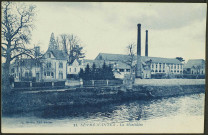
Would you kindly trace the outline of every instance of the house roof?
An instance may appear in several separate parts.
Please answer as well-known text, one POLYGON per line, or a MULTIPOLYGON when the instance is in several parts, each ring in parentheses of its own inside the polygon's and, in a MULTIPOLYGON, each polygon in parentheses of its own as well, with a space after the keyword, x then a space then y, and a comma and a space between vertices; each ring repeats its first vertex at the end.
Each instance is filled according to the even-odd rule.
POLYGON ((83 66, 87 66, 88 63, 90 67, 94 64, 93 63, 95 64, 97 68, 102 68, 102 67, 105 61, 106 65, 112 64, 110 65, 115 66, 117 67, 115 68, 121 68, 125 69, 130 68, 128 65, 120 61, 116 61, 102 60, 95 60, 83 59, 82 62, 83 62, 83 66))
POLYGON ((205 67, 205 60, 201 59, 192 59, 188 60, 189 61, 185 64, 184 68, 192 68, 194 66, 200 66, 205 67))
MULTIPOLYGON (((95 60, 102 60, 117 61, 124 61, 130 58, 130 56, 129 55, 119 54, 115 54, 103 53, 99 53, 97 57, 96 56, 95 60)), ((181 64, 181 63, 178 59, 174 58, 169 58, 153 57, 141 56, 141 60, 144 61, 149 61, 151 59, 153 63, 164 63, 177 64, 181 64)), ((134 60, 136 60, 136 57, 134 57, 134 60)))
POLYGON ((67 55, 61 50, 57 50, 49 49, 49 51, 48 49, 46 53, 49 52, 51 52, 57 60, 67 60, 67 55))
POLYGON ((22 58, 24 59, 15 60, 11 65, 11 67, 15 67, 19 66, 30 67, 36 66, 36 62, 35 59, 29 58, 22 58), (19 65, 18 63, 19 61, 19 65))

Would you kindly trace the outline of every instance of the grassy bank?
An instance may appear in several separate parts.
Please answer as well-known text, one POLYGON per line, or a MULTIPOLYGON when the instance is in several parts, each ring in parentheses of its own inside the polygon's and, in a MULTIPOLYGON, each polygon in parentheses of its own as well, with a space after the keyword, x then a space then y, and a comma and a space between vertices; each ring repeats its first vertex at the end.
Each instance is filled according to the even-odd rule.
POLYGON ((125 92, 118 89, 114 90, 107 88, 78 88, 74 90, 50 91, 42 91, 31 93, 13 91, 13 92, 2 95, 2 104, 3 106, 2 111, 3 115, 7 115, 19 113, 25 113, 37 110, 46 109, 46 108, 64 106, 67 108, 73 108, 85 106, 97 106, 114 103, 119 102, 123 102, 131 100, 146 100, 154 98, 159 98, 163 97, 176 96, 188 94, 198 93, 205 92, 205 85, 188 85, 160 86, 138 85, 133 87, 133 89, 125 91, 125 92))
POLYGON ((175 85, 205 85, 205 79, 136 79, 135 82, 134 86, 135 85, 144 85, 159 86, 175 85))

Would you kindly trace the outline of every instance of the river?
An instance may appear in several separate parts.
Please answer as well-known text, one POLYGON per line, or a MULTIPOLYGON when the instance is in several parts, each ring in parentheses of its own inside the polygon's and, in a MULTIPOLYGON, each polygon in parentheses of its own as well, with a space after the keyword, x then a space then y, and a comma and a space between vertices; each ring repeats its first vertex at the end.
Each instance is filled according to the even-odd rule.
POLYGON ((18 114, 13 116, 7 117, 2 117, 2 132, 17 132, 40 133, 38 132, 47 133, 45 132, 54 133, 82 133, 80 132, 89 133, 98 133, 102 132, 107 133, 170 133, 202 133, 204 128, 203 129, 204 119, 204 106, 205 94, 201 93, 202 94, 194 94, 182 96, 150 100, 142 100, 132 101, 121 103, 112 103, 112 104, 94 107, 70 108, 63 107, 49 108, 40 111, 32 112, 24 114, 18 114))

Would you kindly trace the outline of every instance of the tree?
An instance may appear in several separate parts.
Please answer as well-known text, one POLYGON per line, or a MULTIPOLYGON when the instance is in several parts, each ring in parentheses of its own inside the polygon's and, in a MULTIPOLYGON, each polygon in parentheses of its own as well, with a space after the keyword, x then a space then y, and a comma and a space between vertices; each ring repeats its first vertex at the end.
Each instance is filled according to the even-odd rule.
POLYGON ((85 69, 84 74, 84 75, 83 79, 86 80, 90 80, 91 79, 90 74, 90 68, 88 63, 85 69))
POLYGON ((83 52, 83 48, 80 43, 80 41, 77 36, 75 36, 72 34, 62 34, 60 35, 61 39, 60 41, 59 41, 62 46, 62 49, 69 58, 69 63, 71 63, 76 59, 84 58, 85 57, 85 53, 83 52))
POLYGON ((8 89, 9 87, 9 73, 10 65, 11 61, 23 55, 30 56, 31 56, 31 50, 28 49, 24 46, 29 43, 31 35, 31 31, 33 27, 33 22, 35 14, 35 6, 33 5, 28 5, 11 2, 2 2, 2 28, 1 32, 2 36, 1 55, 5 58, 5 62, 3 68, 4 68, 3 81, 4 86, 8 89))
POLYGON ((136 49, 136 45, 133 43, 132 43, 128 45, 127 48, 128 57, 126 59, 120 60, 124 63, 127 64, 130 68, 130 78, 134 83, 133 79, 134 81, 133 72, 134 68, 135 70, 135 65, 133 64, 135 57, 136 51, 135 53, 136 49))
POLYGON ((84 71, 81 67, 79 74, 79 78, 82 78, 83 80, 84 76, 84 71))
POLYGON ((181 57, 176 57, 176 60, 177 58, 180 62, 184 62, 185 60, 181 57))
POLYGON ((107 79, 112 80, 110 79, 115 79, 115 78, 112 67, 110 64, 107 68, 107 72, 106 75, 107 73, 106 78, 107 79))
POLYGON ((97 76, 96 66, 95 63, 93 63, 91 72, 92 76, 92 78, 96 80, 97 76))

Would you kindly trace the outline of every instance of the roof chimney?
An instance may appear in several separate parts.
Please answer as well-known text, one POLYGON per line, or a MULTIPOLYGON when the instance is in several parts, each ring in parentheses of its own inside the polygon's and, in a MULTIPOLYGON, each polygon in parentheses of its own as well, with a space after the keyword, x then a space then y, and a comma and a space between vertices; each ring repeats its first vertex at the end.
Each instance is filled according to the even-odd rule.
POLYGON ((146 35, 145 48, 145 56, 148 56, 148 30, 146 30, 146 35))

